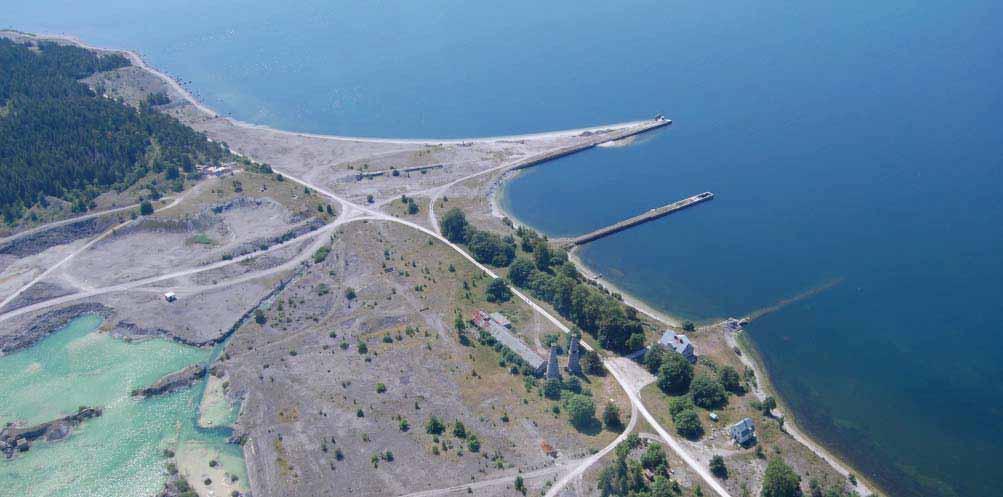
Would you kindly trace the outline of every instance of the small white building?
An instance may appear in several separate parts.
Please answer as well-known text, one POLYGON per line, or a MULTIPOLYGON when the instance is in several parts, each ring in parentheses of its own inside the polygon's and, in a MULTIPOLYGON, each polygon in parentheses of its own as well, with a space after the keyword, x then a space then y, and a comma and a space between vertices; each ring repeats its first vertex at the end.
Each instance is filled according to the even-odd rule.
POLYGON ((168 292, 164 293, 164 299, 168 302, 173 302, 177 300, 177 295, 173 292, 168 292))

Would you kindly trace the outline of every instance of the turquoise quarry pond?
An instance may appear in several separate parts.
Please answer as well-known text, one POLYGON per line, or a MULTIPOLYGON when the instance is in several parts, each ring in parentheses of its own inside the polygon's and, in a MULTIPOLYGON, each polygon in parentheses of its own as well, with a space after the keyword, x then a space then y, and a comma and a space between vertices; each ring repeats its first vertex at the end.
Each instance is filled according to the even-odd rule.
POLYGON ((473 4, 458 1, 386 2, 379 7, 314 0, 283 2, 163 0, 149 5, 123 0, 41 0, 5 6, 0 23, 31 31, 70 33, 97 44, 138 49, 155 65, 181 77, 210 105, 237 118, 293 130, 375 136, 470 136, 525 132, 633 119, 663 112, 676 123, 629 148, 594 150, 531 170, 506 189, 510 207, 518 217, 551 234, 574 234, 707 189, 719 195, 715 201, 591 244, 581 254, 591 266, 657 307, 699 320, 744 313, 838 277, 843 284, 754 323, 749 330, 779 389, 811 433, 849 458, 896 496, 1003 495, 1003 372, 999 304, 1003 297, 1003 142, 999 138, 1003 113, 1003 5, 987 0, 794 2, 572 1, 473 4))
POLYGON ((31 497, 49 496, 84 497, 99 495, 113 497, 153 496, 161 489, 165 476, 163 450, 176 448, 179 441, 202 441, 240 454, 240 448, 226 445, 226 434, 195 429, 195 420, 199 389, 193 388, 174 394, 142 400, 131 398, 130 391, 153 383, 162 376, 208 358, 210 352, 160 339, 128 343, 95 331, 101 322, 101 317, 90 315, 76 319, 32 348, 0 358, 0 421, 23 420, 31 425, 71 414, 81 405, 103 407, 103 416, 86 421, 65 440, 53 443, 35 443, 28 452, 8 461, 0 461, 0 485, 3 495, 31 497))

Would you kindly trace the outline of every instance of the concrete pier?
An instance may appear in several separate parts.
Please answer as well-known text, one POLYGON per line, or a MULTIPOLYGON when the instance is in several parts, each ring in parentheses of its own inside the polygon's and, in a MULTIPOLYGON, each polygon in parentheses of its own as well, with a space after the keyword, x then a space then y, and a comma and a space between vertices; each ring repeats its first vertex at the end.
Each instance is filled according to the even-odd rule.
POLYGON ((594 147, 602 143, 613 142, 637 135, 672 124, 672 120, 660 116, 630 128, 607 132, 594 132, 590 131, 584 132, 580 135, 592 137, 589 141, 557 149, 545 154, 537 155, 513 165, 510 170, 527 168, 590 148, 594 147))
POLYGON ((573 246, 581 245, 646 222, 654 220, 703 202, 714 199, 714 194, 710 192, 705 192, 670 204, 650 210, 641 214, 571 239, 562 240, 562 245, 573 246))

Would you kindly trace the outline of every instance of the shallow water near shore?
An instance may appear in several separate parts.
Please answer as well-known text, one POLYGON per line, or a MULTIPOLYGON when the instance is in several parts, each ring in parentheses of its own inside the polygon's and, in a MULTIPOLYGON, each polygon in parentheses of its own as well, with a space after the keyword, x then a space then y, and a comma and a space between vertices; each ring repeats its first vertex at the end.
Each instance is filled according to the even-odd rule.
POLYGON ((35 496, 121 496, 154 495, 162 487, 165 476, 163 449, 174 449, 181 440, 198 440, 240 457, 240 448, 226 445, 226 434, 197 430, 194 424, 199 389, 190 388, 177 393, 141 400, 130 397, 132 389, 146 386, 165 375, 207 358, 210 352, 160 339, 129 343, 95 331, 101 322, 101 317, 89 315, 74 320, 31 348, 0 358, 0 421, 22 420, 31 425, 72 414, 81 406, 102 407, 102 416, 84 421, 62 442, 35 442, 29 451, 11 460, 0 460, 0 487, 3 495, 35 496))
POLYGON ((1003 353, 997 309, 1003 297, 1003 194, 1001 64, 1003 12, 998 2, 847 1, 838 3, 625 1, 492 4, 391 2, 380 9, 311 0, 288 3, 168 0, 145 6, 123 0, 73 2, 42 0, 7 6, 0 23, 24 30, 72 34, 97 45, 137 49, 154 65, 180 77, 211 107, 239 119, 300 131, 374 136, 455 137, 529 132, 635 119, 663 111, 675 124, 629 147, 595 149, 529 170, 506 188, 508 207, 518 218, 554 235, 577 234, 702 191, 716 192, 716 200, 585 246, 579 255, 607 279, 669 313, 699 320, 745 314, 840 277, 842 284, 752 323, 748 329, 776 384, 808 432, 864 470, 894 496, 1003 495, 1003 416, 1003 353))

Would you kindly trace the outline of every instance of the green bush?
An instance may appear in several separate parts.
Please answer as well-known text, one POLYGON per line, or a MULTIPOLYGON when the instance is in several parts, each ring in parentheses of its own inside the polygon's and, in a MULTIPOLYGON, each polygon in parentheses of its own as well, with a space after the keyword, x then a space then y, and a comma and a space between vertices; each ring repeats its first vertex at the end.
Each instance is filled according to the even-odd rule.
POLYGON ((607 403, 603 412, 603 422, 606 428, 612 431, 618 431, 622 429, 622 422, 620 416, 620 410, 614 403, 607 403))
POLYGON ((488 285, 485 290, 485 297, 488 302, 506 302, 511 299, 512 293, 508 286, 502 278, 494 278, 488 285))
POLYGON ((468 223, 462 211, 457 208, 453 208, 447 211, 440 222, 440 229, 443 235, 450 241, 454 243, 465 243, 467 240, 468 223))
POLYGON ((330 252, 330 248, 327 246, 321 246, 313 255, 313 261, 318 264, 324 261, 330 252))
POLYGON ((696 411, 691 409, 687 409, 680 412, 673 417, 673 421, 679 434, 689 439, 697 439, 702 435, 703 429, 702 424, 696 411))
POLYGON ((695 407, 691 399, 687 396, 677 397, 671 398, 668 402, 670 416, 675 417, 680 412, 687 410, 694 410, 695 407))
POLYGON ((466 438, 467 434, 464 424, 460 420, 456 420, 454 424, 453 435, 459 438, 466 438))
POLYGON ((800 482, 802 478, 780 458, 773 458, 768 464, 764 476, 761 497, 801 497, 800 482))
POLYGON ((444 431, 445 427, 441 420, 435 416, 431 416, 426 425, 426 433, 434 435, 441 435, 444 431))
POLYGON ((741 383, 741 377, 735 368, 731 366, 724 366, 718 373, 719 380, 724 389, 735 394, 740 394, 744 393, 741 383))
POLYGON ((718 477, 724 479, 728 478, 728 471, 724 461, 723 457, 719 455, 714 455, 710 461, 709 466, 710 469, 713 474, 718 477))
POLYGON ((570 422, 577 428, 581 429, 586 427, 595 421, 595 406, 592 398, 581 394, 569 394, 565 402, 565 409, 567 410, 570 422))

